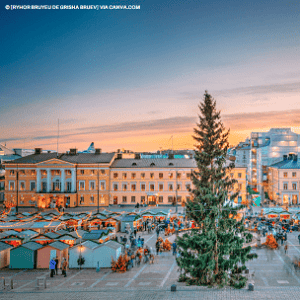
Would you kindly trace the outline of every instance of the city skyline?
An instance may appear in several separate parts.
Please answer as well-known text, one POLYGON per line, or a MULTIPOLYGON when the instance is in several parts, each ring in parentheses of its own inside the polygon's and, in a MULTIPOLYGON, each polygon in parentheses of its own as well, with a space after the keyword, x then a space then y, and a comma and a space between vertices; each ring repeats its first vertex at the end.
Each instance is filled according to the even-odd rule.
MULTIPOLYGON (((1 60, 0 142, 11 148, 30 148, 39 147, 56 150, 58 118, 60 125, 59 151, 63 152, 73 147, 83 150, 94 140, 96 147, 111 151, 122 148, 138 151, 150 151, 171 148, 170 136, 173 136, 174 149, 193 148, 192 134, 197 121, 198 106, 206 89, 216 99, 225 127, 231 130, 229 141, 232 145, 244 140, 253 131, 267 131, 273 127, 291 127, 294 132, 299 133, 300 105, 299 97, 300 79, 298 52, 299 42, 299 3, 285 3, 273 0, 271 8, 268 1, 255 1, 251 3, 211 1, 190 1, 183 4, 178 1, 120 1, 121 4, 140 5, 140 10, 7 10, 2 5, 1 32, 5 42, 1 50, 1 60)), ((84 4, 77 1, 65 1, 57 4, 84 4)), ((87 4, 100 4, 94 0, 87 4)))

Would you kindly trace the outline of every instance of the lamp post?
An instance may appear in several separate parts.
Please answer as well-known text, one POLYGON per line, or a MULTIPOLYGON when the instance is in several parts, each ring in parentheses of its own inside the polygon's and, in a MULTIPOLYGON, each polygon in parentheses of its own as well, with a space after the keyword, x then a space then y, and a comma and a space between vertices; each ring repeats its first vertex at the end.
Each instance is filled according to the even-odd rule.
POLYGON ((176 214, 178 211, 178 202, 177 187, 178 189, 177 182, 177 175, 178 173, 176 169, 175 173, 176 181, 175 193, 176 197, 175 195, 176 199, 175 197, 176 205, 175 203, 176 207, 176 214))
POLYGON ((18 202, 19 194, 18 196, 19 182, 18 183, 19 178, 18 165, 17 163, 16 179, 17 186, 16 199, 16 213, 18 213, 18 202))
POLYGON ((98 183, 97 181, 98 186, 97 197, 97 213, 99 213, 99 191, 100 187, 99 176, 99 162, 98 165, 97 179, 98 183))

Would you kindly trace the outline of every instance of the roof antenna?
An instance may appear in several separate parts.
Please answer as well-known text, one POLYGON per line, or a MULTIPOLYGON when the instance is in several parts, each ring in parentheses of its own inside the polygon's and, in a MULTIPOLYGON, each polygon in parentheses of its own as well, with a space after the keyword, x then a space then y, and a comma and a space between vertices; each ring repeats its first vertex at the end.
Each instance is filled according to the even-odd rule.
POLYGON ((59 137, 59 118, 58 120, 58 129, 57 142, 57 159, 58 157, 58 151, 59 137))

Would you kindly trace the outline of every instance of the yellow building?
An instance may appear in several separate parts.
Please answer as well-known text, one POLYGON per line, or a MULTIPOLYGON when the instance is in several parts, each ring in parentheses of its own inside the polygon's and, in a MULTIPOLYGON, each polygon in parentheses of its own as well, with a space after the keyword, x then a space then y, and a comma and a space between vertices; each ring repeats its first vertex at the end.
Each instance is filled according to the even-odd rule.
MULTIPOLYGON (((156 205, 172 205, 176 199, 179 204, 188 200, 191 196, 189 190, 193 188, 191 173, 197 167, 194 159, 178 158, 157 158, 153 159, 141 158, 139 154, 129 153, 101 153, 100 149, 96 149, 96 153, 76 153, 75 148, 67 154, 41 153, 41 149, 36 149, 35 154, 5 163, 6 172, 5 181, 5 200, 9 200, 21 207, 41 207, 41 208, 58 206, 71 207, 91 207, 104 206, 121 204, 125 205, 145 204, 156 205)), ((231 176, 239 182, 235 184, 234 191, 239 190, 240 194, 236 202, 246 202, 246 167, 237 167, 232 170, 231 176)))
POLYGON ((97 149, 95 154, 89 153, 77 153, 74 148, 69 154, 41 153, 41 149, 36 149, 35 154, 12 161, 5 164, 6 171, 5 182, 5 200, 12 200, 20 206, 44 207, 65 206, 69 207, 86 206, 98 206, 98 199, 101 206, 107 206, 109 203, 109 167, 114 158, 115 153, 101 153, 100 149, 97 149))

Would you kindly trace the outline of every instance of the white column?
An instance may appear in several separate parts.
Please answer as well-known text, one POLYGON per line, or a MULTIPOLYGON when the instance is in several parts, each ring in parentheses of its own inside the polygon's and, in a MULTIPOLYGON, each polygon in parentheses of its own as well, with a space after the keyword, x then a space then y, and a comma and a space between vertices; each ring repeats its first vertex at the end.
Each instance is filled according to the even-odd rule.
POLYGON ((36 170, 37 174, 36 188, 36 192, 40 192, 41 190, 41 170, 39 169, 36 170))
POLYGON ((75 192, 76 188, 76 182, 75 169, 73 169, 71 170, 72 176, 72 186, 71 191, 74 192, 75 192))
POLYGON ((51 169, 47 169, 47 192, 49 193, 51 190, 51 169))
POLYGON ((61 173, 61 192, 65 192, 65 169, 60 169, 61 173))

